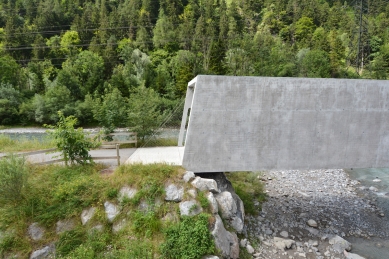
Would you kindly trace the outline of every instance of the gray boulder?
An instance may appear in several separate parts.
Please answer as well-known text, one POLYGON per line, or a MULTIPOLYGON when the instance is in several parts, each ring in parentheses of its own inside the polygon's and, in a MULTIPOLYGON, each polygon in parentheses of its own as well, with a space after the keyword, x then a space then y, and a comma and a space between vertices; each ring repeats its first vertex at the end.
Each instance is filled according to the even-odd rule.
POLYGON ((53 245, 48 245, 50 246, 45 246, 45 247, 39 250, 34 251, 30 256, 30 259, 39 259, 50 258, 48 257, 55 254, 55 246, 53 245))
POLYGON ((211 211, 213 214, 217 214, 218 212, 218 204, 213 194, 214 193, 208 192, 208 195, 207 193, 206 197, 209 202, 211 211))
POLYGON ((75 224, 74 220, 70 219, 66 220, 61 220, 56 223, 56 233, 58 234, 62 233, 66 231, 70 231, 70 230, 74 229, 75 225, 75 224))
POLYGON ((166 188, 165 186, 165 191, 166 195, 165 200, 168 201, 180 202, 182 200, 184 193, 184 188, 182 187, 178 187, 174 184, 169 184, 166 188))
POLYGON ((91 208, 83 210, 81 214, 81 218, 82 224, 83 225, 87 224, 92 217, 93 217, 96 210, 96 208, 92 207, 91 208))
POLYGON ((242 232, 244 227, 244 223, 241 218, 234 216, 229 222, 232 227, 239 233, 241 233, 242 232))
POLYGON ((199 177, 196 177, 191 183, 193 186, 201 191, 210 191, 214 193, 219 193, 220 191, 218 188, 216 181, 212 179, 207 179, 199 177))
POLYGON ((231 193, 227 191, 225 191, 223 192, 215 195, 216 200, 218 204, 218 207, 221 212, 222 215, 221 215, 223 219, 229 219, 236 215, 237 209, 237 208, 235 200, 233 198, 231 193))
POLYGON ((118 195, 118 200, 121 202, 123 202, 124 199, 131 199, 136 195, 137 191, 137 189, 126 186, 125 186, 121 188, 118 195))
POLYGON ((108 201, 104 202, 105 212, 107 216, 108 221, 113 222, 113 221, 115 218, 120 212, 119 207, 116 205, 108 201))
POLYGON ((181 215, 190 216, 194 216, 199 214, 203 211, 200 205, 194 200, 189 200, 191 201, 186 201, 182 202, 179 204, 180 212, 181 215))
POLYGON ((213 229, 211 233, 214 239, 216 248, 219 250, 224 258, 231 258, 235 259, 239 258, 239 245, 237 237, 226 230, 223 224, 222 220, 219 215, 215 215, 215 224, 213 229))
POLYGON ((41 227, 39 225, 36 221, 35 223, 32 223, 28 228, 28 233, 31 239, 35 241, 41 240, 43 238, 45 230, 41 227))
POLYGON ((185 176, 184 174, 183 179, 185 182, 189 182, 194 179, 195 179, 196 176, 195 176, 194 172, 190 171, 186 171, 185 176))
POLYGON ((344 252, 344 250, 349 251, 351 250, 351 244, 347 241, 341 237, 336 235, 329 239, 329 244, 332 245, 332 249, 339 254, 344 252))

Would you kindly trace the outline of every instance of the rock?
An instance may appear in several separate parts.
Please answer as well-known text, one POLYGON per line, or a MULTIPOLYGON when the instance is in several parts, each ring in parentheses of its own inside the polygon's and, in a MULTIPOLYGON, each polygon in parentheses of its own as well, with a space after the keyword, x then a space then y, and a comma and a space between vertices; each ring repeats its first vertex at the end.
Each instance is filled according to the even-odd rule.
POLYGON ((307 221, 308 226, 312 227, 317 228, 318 225, 316 221, 312 219, 311 219, 307 221))
POLYGON ((241 233, 244 227, 244 222, 238 217, 234 216, 230 222, 229 222, 232 227, 239 233, 241 233))
POLYGON ((317 236, 319 234, 319 230, 316 229, 311 227, 306 227, 306 231, 307 229, 313 236, 317 236))
POLYGON ((196 176, 195 176, 194 172, 190 171, 186 171, 185 175, 183 176, 183 180, 186 182, 188 182, 194 179, 195 179, 196 176))
POLYGON ((91 228, 90 231, 91 232, 95 232, 93 231, 98 232, 102 232, 104 228, 104 226, 100 224, 98 225, 97 225, 91 228))
POLYGON ((329 239, 329 244, 332 245, 332 249, 338 253, 343 253, 344 250, 349 251, 351 250, 351 244, 347 241, 339 236, 335 235, 335 236, 329 239))
POLYGON ((35 241, 41 240, 43 237, 45 232, 43 228, 39 226, 40 225, 36 222, 30 225, 28 229, 28 233, 31 239, 35 241))
POLYGON ((381 182, 381 179, 374 179, 373 182, 381 182))
POLYGON ((246 247, 247 243, 247 239, 241 239, 240 242, 240 247, 246 247))
POLYGON ((230 258, 233 259, 238 259, 239 257, 240 248, 239 247, 239 240, 236 234, 235 233, 231 233, 230 238, 230 258))
POLYGON ((212 179, 207 179, 199 177, 196 177, 191 183, 193 186, 201 191, 209 191, 215 193, 219 193, 220 191, 218 188, 216 181, 212 179))
POLYGON ((206 196, 207 200, 209 201, 211 213, 216 214, 218 213, 218 204, 213 194, 214 193, 208 192, 208 194, 206 196))
POLYGON ((239 249, 239 246, 237 237, 225 229, 222 221, 219 215, 215 214, 215 222, 214 227, 211 233, 214 239, 216 248, 220 251, 221 255, 225 258, 231 258, 236 259, 240 257, 230 257, 232 256, 236 256, 236 249, 239 249))
POLYGON ((194 200, 189 200, 191 201, 186 201, 182 202, 179 204, 180 212, 181 215, 192 216, 194 216, 201 213, 203 211, 200 205, 194 200))
POLYGON ((203 259, 220 259, 218 256, 214 256, 211 255, 207 256, 201 258, 203 259))
POLYGON ((285 237, 283 238, 288 238, 289 235, 287 231, 281 231, 280 234, 280 236, 285 237))
POLYGON ((372 186, 368 188, 370 189, 368 190, 375 192, 379 191, 378 190, 376 187, 372 186))
POLYGON ((93 207, 90 208, 82 211, 81 216, 82 225, 88 224, 86 223, 92 218, 94 214, 96 209, 93 207))
POLYGON ((346 251, 344 251, 344 256, 345 254, 346 259, 366 259, 366 258, 359 255, 358 254, 350 253, 346 251))
POLYGON ((70 231, 70 230, 74 229, 75 225, 75 222, 73 220, 69 219, 67 220, 61 220, 56 223, 56 233, 58 234, 62 233, 66 231, 70 231))
POLYGON ((115 218, 120 212, 118 206, 108 201, 107 200, 104 204, 105 210, 106 215, 109 222, 113 222, 113 221, 115 218))
POLYGON ((34 251, 30 256, 30 259, 40 259, 49 258, 50 255, 54 255, 55 253, 55 246, 53 245, 48 245, 50 246, 45 246, 45 247, 39 250, 34 251))
POLYGON ((295 241, 290 239, 285 239, 277 237, 274 237, 274 244, 278 249, 283 250, 292 248, 292 247, 295 243, 295 241))
POLYGON ((248 245, 247 244, 246 249, 249 254, 253 254, 255 252, 253 247, 250 245, 248 245))
POLYGON ((221 215, 223 219, 227 219, 231 218, 236 214, 237 210, 237 208, 235 200, 233 198, 231 193, 227 191, 225 191, 223 192, 215 195, 215 197, 222 215, 221 215))
POLYGON ((126 225, 127 223, 126 219, 122 219, 122 220, 114 224, 113 225, 112 227, 113 233, 117 233, 123 229, 126 225))
POLYGON ((187 190, 188 193, 192 198, 196 199, 197 197, 197 190, 195 189, 191 189, 187 190))
POLYGON ((180 202, 182 200, 184 193, 184 188, 182 187, 178 187, 174 184, 171 184, 166 187, 165 186, 165 191, 166 195, 165 200, 168 201, 180 202))
POLYGON ((131 199, 136 195, 137 191, 137 189, 128 187, 129 186, 125 186, 121 188, 118 195, 118 200, 121 202, 123 202, 124 199, 131 199))

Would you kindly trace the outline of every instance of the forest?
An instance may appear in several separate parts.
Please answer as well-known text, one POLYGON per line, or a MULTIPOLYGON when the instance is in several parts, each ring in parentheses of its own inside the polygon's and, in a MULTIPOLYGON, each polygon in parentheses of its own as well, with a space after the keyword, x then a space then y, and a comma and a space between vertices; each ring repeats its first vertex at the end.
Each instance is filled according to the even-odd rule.
POLYGON ((0 0, 0 125, 33 125, 52 124, 58 121, 58 111, 67 116, 74 115, 82 126, 100 125, 107 128, 132 127, 143 123, 156 124, 178 104, 185 95, 187 83, 198 74, 249 76, 389 79, 389 1, 383 0, 368 1, 302 0, 59 0, 0 0))

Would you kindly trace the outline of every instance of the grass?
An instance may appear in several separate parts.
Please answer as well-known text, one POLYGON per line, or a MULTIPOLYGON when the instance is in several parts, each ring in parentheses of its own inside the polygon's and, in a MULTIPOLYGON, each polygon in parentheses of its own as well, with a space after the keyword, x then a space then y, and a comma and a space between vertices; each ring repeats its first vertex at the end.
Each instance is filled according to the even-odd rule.
POLYGON ((6 135, 2 134, 0 134, 0 148, 1 152, 8 153, 13 152, 30 151, 44 149, 52 148, 56 147, 54 142, 50 137, 46 137, 41 140, 35 139, 37 138, 30 139, 23 137, 16 140, 6 135))
POLYGON ((191 236, 190 231, 194 225, 201 247, 195 243, 188 253, 196 256, 187 256, 184 258, 198 258, 196 253, 213 250, 213 244, 208 240, 208 220, 204 220, 209 214, 194 222, 178 218, 173 222, 165 222, 161 220, 168 212, 177 215, 178 204, 170 202, 161 202, 164 197, 164 187, 166 183, 171 183, 181 179, 184 172, 183 168, 163 164, 141 165, 124 165, 120 167, 111 175, 99 174, 105 168, 101 164, 67 167, 59 165, 53 165, 41 166, 22 163, 23 168, 28 172, 28 177, 20 192, 20 197, 16 200, 7 199, 0 204, 0 234, 4 236, 0 241, 0 258, 11 256, 17 254, 22 258, 28 258, 31 252, 51 243, 55 243, 58 255, 62 258, 151 258, 173 258, 163 254, 161 244, 168 242, 176 242, 166 231, 170 228, 181 229, 186 235, 191 236), (121 208, 121 213, 113 223, 106 221, 103 203, 108 200, 117 204, 121 208), (31 241, 26 235, 26 230, 32 222, 37 222, 46 230, 42 241, 31 241), (119 190, 125 185, 139 190, 135 197, 119 203, 117 199, 119 190), (75 221, 75 229, 56 235, 56 223, 60 220, 71 220, 75 221), (83 210, 91 207, 96 207, 96 214, 87 225, 83 226, 80 220, 80 215, 83 210), (124 219, 127 222, 123 229, 116 233, 111 232, 112 225, 124 219), (102 223, 103 231, 91 231, 91 227, 102 223))
POLYGON ((231 181, 236 193, 242 200, 244 204, 246 214, 257 215, 261 208, 254 205, 254 202, 257 201, 260 203, 264 202, 266 199, 266 194, 264 191, 264 186, 262 182, 257 178, 262 174, 258 172, 234 172, 232 173, 226 173, 227 178, 231 181))

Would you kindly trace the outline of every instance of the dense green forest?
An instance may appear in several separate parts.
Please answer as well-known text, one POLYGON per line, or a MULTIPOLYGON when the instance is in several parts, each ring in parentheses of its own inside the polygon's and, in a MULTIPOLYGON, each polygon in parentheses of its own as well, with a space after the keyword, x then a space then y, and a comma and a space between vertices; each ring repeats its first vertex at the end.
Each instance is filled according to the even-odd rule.
POLYGON ((175 106, 185 94, 187 82, 198 74, 306 77, 364 78, 389 79, 389 0, 366 1, 368 10, 364 16, 367 32, 363 33, 367 46, 365 50, 368 54, 356 70, 353 62, 357 56, 361 17, 354 7, 355 1, 315 0, 77 0, 0 0, 0 125, 24 125, 54 123, 58 120, 57 111, 77 117, 81 125, 99 125, 107 127, 134 126, 145 117, 155 123, 175 106))

